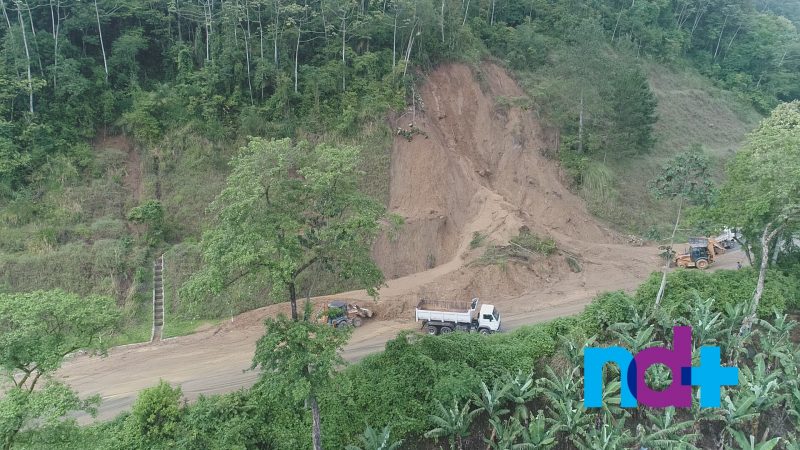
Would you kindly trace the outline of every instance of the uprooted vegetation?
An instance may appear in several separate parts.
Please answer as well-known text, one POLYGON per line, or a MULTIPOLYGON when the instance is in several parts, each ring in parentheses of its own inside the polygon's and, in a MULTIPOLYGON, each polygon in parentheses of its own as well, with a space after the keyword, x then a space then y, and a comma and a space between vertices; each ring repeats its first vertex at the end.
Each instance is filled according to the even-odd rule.
MULTIPOLYGON (((553 254, 557 249, 556 243, 551 237, 541 237, 524 227, 518 235, 511 238, 506 245, 495 244, 488 246, 484 252, 478 259, 474 261, 473 265, 504 265, 510 262, 522 263, 525 264, 533 261, 538 257, 546 257, 553 254)), ((472 242, 477 240, 475 235, 472 242)))

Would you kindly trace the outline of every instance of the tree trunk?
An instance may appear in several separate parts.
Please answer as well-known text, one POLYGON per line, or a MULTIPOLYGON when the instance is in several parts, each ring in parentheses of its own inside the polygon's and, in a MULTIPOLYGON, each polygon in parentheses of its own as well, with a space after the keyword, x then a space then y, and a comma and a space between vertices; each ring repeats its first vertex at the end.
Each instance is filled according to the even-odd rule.
POLYGON ((58 60, 58 40, 60 28, 60 0, 56 4, 55 11, 53 8, 53 0, 50 0, 51 17, 52 27, 52 33, 54 41, 54 54, 53 58, 54 62, 53 67, 53 89, 55 90, 57 86, 58 60))
POLYGON ((261 8, 261 4, 259 2, 258 13, 259 34, 260 36, 260 57, 262 61, 264 58, 264 48, 263 29, 263 25, 261 8))
POLYGON ((739 239, 739 237, 734 234, 734 240, 739 244, 741 248, 745 253, 747 259, 750 266, 754 265, 753 264, 752 256, 751 251, 748 244, 739 239))
POLYGON ((40 74, 44 79, 44 73, 43 66, 41 58, 41 53, 38 46, 38 40, 36 39, 36 35, 35 26, 30 6, 25 2, 25 6, 27 10, 29 18, 30 26, 33 38, 33 44, 35 51, 39 68, 40 68, 40 74))
POLYGON ((341 53, 342 59, 342 91, 344 92, 346 89, 346 61, 345 57, 346 41, 346 17, 344 14, 341 19, 342 19, 342 23, 341 27, 342 33, 342 49, 341 53))
POLYGON ((179 4, 178 0, 175 0, 176 23, 177 24, 178 34, 178 38, 179 42, 183 42, 182 34, 182 30, 180 16, 179 4))
POLYGON ((296 287, 294 282, 289 283, 290 306, 291 308, 291 317, 293 321, 298 321, 297 304, 297 300, 296 287))
POLYGON ((469 8, 470 0, 467 0, 466 2, 464 19, 462 23, 462 26, 464 26, 467 20, 469 8))
POLYGON ((311 407, 312 415, 312 441, 314 450, 322 450, 321 433, 321 425, 320 410, 315 396, 312 392, 309 397, 309 402, 311 407))
POLYGON ((720 45, 722 37, 724 33, 726 22, 727 24, 728 15, 726 15, 722 26, 718 40, 713 57, 712 62, 715 62, 718 55, 720 45))
POLYGON ((392 55, 393 57, 392 64, 392 68, 394 69, 396 65, 396 47, 397 25, 397 11, 395 11, 394 20, 393 44, 393 51, 392 55))
POLYGON ((277 0, 275 2, 275 12, 274 35, 274 42, 273 53, 274 63, 276 70, 278 67, 278 46, 279 24, 280 2, 277 0))
POLYGON ((407 72, 408 67, 410 60, 410 56, 412 51, 414 39, 414 32, 416 25, 416 21, 412 26, 410 34, 408 46, 406 52, 404 69, 403 73, 403 77, 405 77, 407 72))
MULTIPOLYGON (((662 275, 662 278, 655 302, 655 308, 656 310, 659 306, 664 294, 666 285, 668 269, 671 261, 671 255, 667 255, 665 264, 662 275)), ((679 223, 681 215, 682 210, 682 206, 684 199, 682 195, 679 206, 679 207, 671 238, 669 246, 670 250, 674 244, 674 239, 679 223)))
POLYGON ((9 31, 10 34, 11 32, 12 26, 6 10, 4 1, 0 0, 0 10, 2 10, 3 15, 6 21, 9 31))
POLYGON ((781 236, 777 236, 773 245, 771 259, 770 263, 774 266, 777 262, 778 258, 780 255, 784 244, 784 240, 781 236))
POLYGON ((301 26, 298 26, 298 29, 296 45, 294 71, 294 92, 297 93, 298 91, 298 74, 299 52, 299 47, 301 35, 301 26))
POLYGON ((739 334, 742 335, 749 331, 755 321, 760 300, 762 296, 765 282, 766 273, 769 263, 769 245, 772 240, 778 233, 782 229, 784 225, 779 225, 772 231, 773 222, 769 222, 765 227, 760 241, 762 249, 759 273, 757 284, 752 300, 751 310, 749 315, 743 321, 739 334))
POLYGON ((444 22, 444 14, 445 0, 442 0, 441 5, 440 26, 442 42, 443 44, 445 43, 444 22))
POLYGON ((99 11, 98 7, 97 0, 94 0, 94 5, 96 14, 96 18, 99 36, 100 43, 104 66, 105 74, 105 79, 107 83, 109 74, 106 54, 104 44, 102 32, 99 15, 99 11))
POLYGON ((212 31, 211 26, 211 18, 212 20, 211 11, 211 4, 209 0, 207 0, 203 8, 203 12, 205 13, 206 25, 206 61, 211 61, 211 35, 212 31))
POLYGON ((583 117, 584 109, 583 92, 581 92, 580 100, 579 123, 579 135, 578 150, 579 154, 583 154, 583 117))
POLYGON ((249 3, 245 2, 245 7, 247 26, 246 30, 244 30, 245 38, 245 47, 247 70, 247 76, 250 99, 252 106, 254 103, 253 90, 252 86, 251 73, 250 42, 251 34, 251 30, 249 12, 249 3))
POLYGON ((27 63, 27 75, 29 95, 29 109, 31 114, 35 113, 34 112, 34 107, 33 88, 31 70, 31 61, 27 41, 26 33, 24 23, 24 19, 21 12, 19 3, 17 6, 18 18, 22 34, 27 63))

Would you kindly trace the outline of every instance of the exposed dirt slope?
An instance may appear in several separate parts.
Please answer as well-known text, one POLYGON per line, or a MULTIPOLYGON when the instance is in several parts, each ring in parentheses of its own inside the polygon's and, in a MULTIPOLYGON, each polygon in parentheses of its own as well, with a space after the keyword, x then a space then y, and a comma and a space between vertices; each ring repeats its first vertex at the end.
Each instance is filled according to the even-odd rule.
POLYGON ((527 225, 533 232, 599 242, 612 242, 611 234, 587 213, 581 201, 567 190, 560 181, 558 168, 541 154, 545 147, 546 134, 529 112, 519 108, 497 107, 496 98, 515 98, 525 95, 501 68, 487 64, 482 70, 485 83, 478 83, 469 67, 462 65, 448 65, 433 72, 421 90, 423 105, 413 116, 407 114, 398 119, 396 125, 409 130, 409 122, 428 136, 415 135, 410 142, 401 136, 395 138, 391 167, 390 209, 406 218, 406 225, 399 238, 393 242, 385 237, 376 248, 376 257, 390 278, 426 270, 433 263, 444 263, 455 257, 474 231, 485 232, 500 241, 518 232, 520 226, 527 225))
MULTIPOLYGON (((524 94, 502 69, 488 64, 481 69, 483 82, 478 82, 471 69, 463 65, 447 65, 435 70, 421 89, 424 108, 413 115, 415 127, 424 132, 409 140, 397 135, 392 152, 390 209, 406 218, 406 224, 395 239, 384 237, 375 245, 374 254, 390 280, 382 290, 380 303, 367 305, 377 310, 377 317, 356 331, 344 356, 353 360, 380 349, 400 329, 413 327, 413 308, 420 296, 442 299, 480 298, 499 307, 507 329, 577 312, 599 292, 618 289, 631 290, 657 266, 656 248, 632 247, 589 215, 581 201, 560 182, 558 166, 541 155, 549 138, 530 113, 520 108, 497 106, 497 97, 515 98, 524 94), (549 257, 537 256, 531 263, 481 266, 472 264, 491 243, 504 244, 524 226, 539 235, 555 238, 559 251, 549 257), (470 249, 473 232, 486 234, 486 245, 470 249), (579 274, 571 271, 564 257, 572 254, 582 265, 579 274)), ((100 393, 107 399, 103 418, 130 405, 138 390, 157 383, 159 378, 182 385, 188 397, 231 390, 251 384, 256 374, 242 372, 249 364, 257 338, 263 333, 262 318, 289 311, 285 303, 245 313, 211 330, 149 346, 115 349, 105 361, 79 357, 66 364, 60 375, 83 394, 100 393)), ((335 296, 363 302, 371 301, 362 290, 335 296)), ((406 113, 393 124, 407 129, 412 116, 406 113)), ((329 299, 317 298, 319 306, 329 299)))

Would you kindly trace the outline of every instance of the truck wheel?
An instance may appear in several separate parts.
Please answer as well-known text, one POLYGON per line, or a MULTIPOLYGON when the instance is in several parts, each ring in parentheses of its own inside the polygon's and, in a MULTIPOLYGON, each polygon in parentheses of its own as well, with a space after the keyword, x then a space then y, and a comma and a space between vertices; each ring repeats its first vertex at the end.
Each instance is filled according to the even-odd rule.
POLYGON ((447 334, 452 333, 453 329, 447 326, 444 326, 440 328, 440 334, 447 334))
POLYGON ((340 329, 344 329, 348 327, 350 325, 345 321, 344 320, 335 324, 335 328, 340 329))
POLYGON ((479 328, 479 333, 483 335, 487 335, 491 334, 491 331, 489 329, 485 328, 481 328, 480 330, 479 328))
POLYGON ((704 259, 700 259, 696 261, 696 267, 699 269, 703 270, 709 267, 709 261, 704 259))
POLYGON ((362 319, 359 317, 357 317, 352 320, 353 327, 360 327, 363 323, 362 319))
POLYGON ((439 331, 437 327, 433 325, 428 325, 426 328, 427 334, 434 336, 438 334, 439 331))

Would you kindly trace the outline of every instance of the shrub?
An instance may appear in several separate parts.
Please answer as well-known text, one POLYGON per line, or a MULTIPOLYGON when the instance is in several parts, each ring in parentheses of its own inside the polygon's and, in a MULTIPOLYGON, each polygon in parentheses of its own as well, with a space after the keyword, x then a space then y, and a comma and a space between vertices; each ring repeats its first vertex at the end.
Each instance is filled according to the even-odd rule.
POLYGON ((633 298, 627 294, 621 291, 602 293, 591 302, 580 316, 580 323, 588 335, 602 334, 610 325, 622 322, 627 322, 634 313, 633 298))

